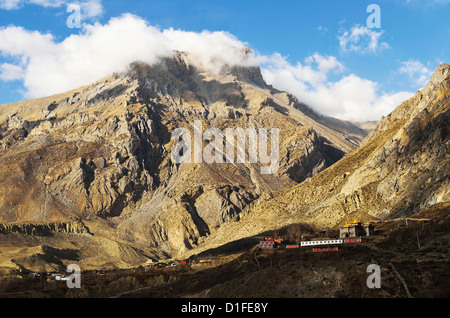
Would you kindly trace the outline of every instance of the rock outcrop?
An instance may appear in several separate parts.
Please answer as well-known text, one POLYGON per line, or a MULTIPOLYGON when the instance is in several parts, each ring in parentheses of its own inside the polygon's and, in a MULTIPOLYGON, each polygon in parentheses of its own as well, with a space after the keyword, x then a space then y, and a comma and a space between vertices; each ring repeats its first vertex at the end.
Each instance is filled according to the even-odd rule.
POLYGON ((78 221, 73 221, 69 222, 45 223, 26 223, 0 224, 0 234, 15 233, 28 235, 45 236, 49 236, 55 233, 63 233, 84 234, 88 234, 89 232, 88 228, 84 226, 82 222, 78 221))

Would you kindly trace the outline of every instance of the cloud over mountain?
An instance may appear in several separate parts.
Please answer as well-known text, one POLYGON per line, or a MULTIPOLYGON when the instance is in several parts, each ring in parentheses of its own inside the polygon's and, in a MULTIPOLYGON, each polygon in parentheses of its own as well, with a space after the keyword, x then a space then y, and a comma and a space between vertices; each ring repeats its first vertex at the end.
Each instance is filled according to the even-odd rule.
POLYGON ((153 64, 163 57, 170 56, 175 50, 189 52, 197 59, 193 62, 213 72, 218 72, 223 65, 261 66, 264 79, 274 87, 288 91, 321 113, 345 119, 360 120, 376 120, 390 111, 400 102, 411 94, 407 92, 384 93, 379 91, 377 83, 360 77, 355 74, 346 74, 344 65, 333 56, 325 56, 317 53, 307 57, 303 63, 291 64, 287 59, 276 53, 270 56, 255 54, 243 56, 242 50, 247 44, 228 32, 220 31, 209 31, 195 32, 169 28, 161 30, 136 15, 126 14, 119 17, 112 18, 106 23, 84 24, 79 33, 70 35, 58 42, 52 34, 27 30, 21 27, 11 26, 0 28, 0 52, 11 60, 0 65, 0 79, 4 81, 23 80, 25 91, 25 97, 39 97, 58 93, 88 84, 112 73, 122 71, 131 63, 138 60, 153 64), (336 80, 330 80, 329 74, 341 76, 336 80))
POLYGON ((376 120, 392 111, 394 107, 414 94, 405 91, 389 93, 380 91, 377 83, 353 74, 342 75, 338 80, 330 80, 330 73, 342 73, 344 66, 334 57, 330 56, 326 57, 317 53, 306 59, 304 64, 299 62, 294 66, 277 53, 263 65, 262 72, 265 79, 268 83, 278 88, 289 92, 295 95, 303 102, 309 105, 320 113, 342 119, 358 121, 376 120))
MULTIPOLYGON (((23 68, 24 78, 24 84, 27 91, 27 97, 36 97, 56 93, 74 88, 99 79, 113 72, 124 70, 132 61, 141 60, 151 64, 157 62, 158 58, 171 55, 173 50, 188 51, 197 57, 197 62, 207 67, 216 68, 223 64, 244 64, 248 62, 243 60, 240 51, 245 44, 226 32, 210 32, 206 31, 199 33, 171 29, 161 30, 152 26, 139 17, 129 14, 117 18, 113 18, 106 24, 84 24, 81 34, 73 34, 58 43, 51 34, 26 30, 21 27, 11 26, 0 29, 0 51, 5 55, 21 59, 15 66, 23 68)), ((11 68, 5 64, 2 68, 11 68)))

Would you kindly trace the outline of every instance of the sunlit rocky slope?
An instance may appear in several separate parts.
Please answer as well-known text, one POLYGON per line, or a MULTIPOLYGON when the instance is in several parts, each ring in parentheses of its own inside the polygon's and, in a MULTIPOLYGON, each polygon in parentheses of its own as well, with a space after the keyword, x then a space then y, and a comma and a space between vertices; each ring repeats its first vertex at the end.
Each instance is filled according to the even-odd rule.
MULTIPOLYGON (((272 225, 278 224, 278 214, 309 215, 308 219, 318 220, 319 216, 336 213, 339 217, 326 217, 332 223, 353 208, 345 202, 367 186, 363 177, 372 166, 362 165, 360 170, 354 171, 361 162, 353 159, 331 181, 327 176, 310 179, 355 149, 366 135, 366 131, 350 123, 319 115, 291 95, 266 85, 258 67, 224 67, 219 74, 213 74, 193 65, 188 54, 177 52, 173 58, 165 58, 157 65, 134 62, 126 71, 112 75, 95 83, 62 94, 0 106, 0 240, 5 253, 1 254, 0 267, 45 270, 75 261, 85 267, 120 267, 139 264, 150 258, 183 257, 219 232, 229 239, 233 237, 222 230, 224 226, 239 219, 243 211, 258 218, 260 205, 265 204, 272 225), (260 164, 238 163, 174 163, 170 155, 175 142, 170 137, 176 128, 192 128, 191 123, 200 119, 204 129, 214 127, 223 131, 227 128, 279 128, 279 169, 273 174, 262 174, 260 164), (283 197, 288 206, 281 208, 276 203, 265 203, 266 194, 289 189, 283 197), (340 209, 324 208, 338 191, 342 199, 333 201, 340 209), (304 214, 305 204, 310 206, 318 203, 317 207, 304 214), (352 181, 345 187, 340 182, 345 178, 352 181), (320 187, 312 186, 323 179, 320 187), (261 200, 249 208, 262 195, 261 200)), ((371 139, 384 138, 391 130, 391 121, 398 117, 403 126, 411 116, 406 108, 384 120, 371 139)), ((369 196, 357 209, 371 204, 373 197, 369 196)), ((388 145, 378 157, 388 155, 393 146, 388 145)), ((384 187, 395 187, 390 180, 384 187)), ((404 156, 415 149, 406 148, 404 156)), ((392 163, 389 169, 401 169, 392 163)), ((368 139, 365 148, 373 143, 368 139)))
POLYGON ((307 223, 319 229, 332 228, 340 224, 357 219, 363 221, 377 221, 413 215, 423 209, 435 206, 443 206, 448 209, 450 198, 450 156, 449 152, 450 144, 450 64, 441 64, 434 72, 428 84, 413 97, 400 105, 391 113, 380 121, 377 127, 366 137, 361 146, 327 169, 297 185, 264 195, 250 205, 241 213, 239 222, 229 223, 219 232, 209 237, 206 246, 210 248, 235 240, 294 223, 307 223))

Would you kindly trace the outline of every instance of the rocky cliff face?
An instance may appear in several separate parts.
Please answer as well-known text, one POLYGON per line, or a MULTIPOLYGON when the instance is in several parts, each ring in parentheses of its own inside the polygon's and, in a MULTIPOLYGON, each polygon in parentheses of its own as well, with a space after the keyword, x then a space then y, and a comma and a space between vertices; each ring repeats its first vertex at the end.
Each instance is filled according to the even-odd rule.
POLYGON ((350 124, 338 121, 319 121, 308 115, 307 108, 290 95, 273 89, 265 84, 258 68, 225 67, 219 75, 213 75, 192 65, 188 53, 179 53, 152 66, 137 62, 132 64, 126 72, 112 75, 98 82, 69 92, 49 97, 0 106, 0 221, 5 227, 18 223, 56 223, 76 219, 82 220, 94 235, 98 235, 169 255, 180 255, 197 246, 207 237, 232 220, 238 219, 241 212, 263 194, 295 185, 327 168, 355 148, 365 134, 350 124), (171 139, 172 132, 178 128, 192 129, 194 120, 200 120, 204 130, 212 127, 224 132, 226 128, 280 128, 279 169, 273 174, 262 174, 260 163, 174 163, 170 156, 176 141, 171 139))
POLYGON ((0 224, 0 233, 3 234, 12 233, 16 233, 30 235, 43 236, 47 236, 51 235, 55 233, 69 233, 80 234, 89 233, 89 230, 84 226, 82 222, 76 221, 70 222, 44 223, 20 223, 0 224))

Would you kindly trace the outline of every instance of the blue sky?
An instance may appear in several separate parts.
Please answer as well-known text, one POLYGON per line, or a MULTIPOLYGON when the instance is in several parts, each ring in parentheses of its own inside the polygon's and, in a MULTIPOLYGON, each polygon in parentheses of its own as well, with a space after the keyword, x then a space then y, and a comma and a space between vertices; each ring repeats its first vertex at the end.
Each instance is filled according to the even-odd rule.
POLYGON ((109 72, 120 71, 131 59, 149 56, 149 62, 154 61, 154 57, 166 55, 165 48, 193 50, 207 59, 216 54, 228 62, 234 62, 232 46, 249 45, 256 53, 266 81, 278 88, 289 91, 320 112, 344 119, 357 120, 376 120, 387 114, 402 101, 424 86, 437 64, 450 62, 450 0, 395 0, 383 1, 331 0, 305 1, 295 0, 273 1, 197 0, 193 1, 169 0, 163 1, 71 0, 0 0, 0 104, 49 95, 90 83, 109 72), (81 10, 81 27, 69 28, 67 22, 74 11, 66 12, 69 4, 77 4, 81 10), (367 20, 372 13, 366 10, 369 4, 377 4, 379 9, 380 27, 369 27, 367 20), (142 44, 136 47, 131 41, 142 44))

